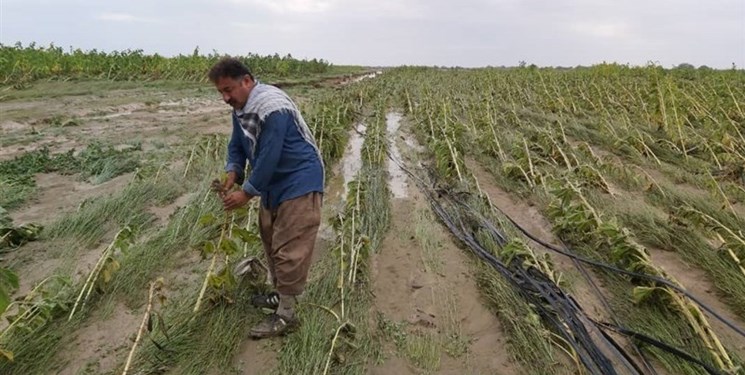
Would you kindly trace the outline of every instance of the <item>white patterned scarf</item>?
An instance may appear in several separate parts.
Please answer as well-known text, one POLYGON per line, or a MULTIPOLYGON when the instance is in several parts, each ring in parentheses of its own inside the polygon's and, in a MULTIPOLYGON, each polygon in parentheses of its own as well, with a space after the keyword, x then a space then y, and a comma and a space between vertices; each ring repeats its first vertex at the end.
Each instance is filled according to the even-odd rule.
POLYGON ((323 159, 312 134, 295 104, 292 100, 285 92, 274 86, 263 84, 257 81, 250 93, 246 104, 242 110, 235 112, 245 136, 250 139, 252 157, 256 158, 256 142, 262 130, 259 124, 264 122, 271 113, 278 111, 287 111, 292 115, 299 132, 305 141, 306 141, 313 147, 317 154, 323 167, 323 159))

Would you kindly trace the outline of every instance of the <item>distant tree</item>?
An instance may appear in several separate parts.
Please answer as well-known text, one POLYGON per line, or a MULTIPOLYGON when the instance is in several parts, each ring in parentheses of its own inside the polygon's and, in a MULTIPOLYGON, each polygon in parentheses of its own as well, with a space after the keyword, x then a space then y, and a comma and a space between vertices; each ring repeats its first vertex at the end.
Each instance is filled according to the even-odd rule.
POLYGON ((688 80, 695 80, 698 76, 696 69, 692 64, 686 63, 682 63, 671 69, 675 73, 677 77, 688 80))
POLYGON ((682 63, 678 65, 677 64, 676 69, 687 70, 691 70, 696 69, 694 65, 687 63, 682 63))

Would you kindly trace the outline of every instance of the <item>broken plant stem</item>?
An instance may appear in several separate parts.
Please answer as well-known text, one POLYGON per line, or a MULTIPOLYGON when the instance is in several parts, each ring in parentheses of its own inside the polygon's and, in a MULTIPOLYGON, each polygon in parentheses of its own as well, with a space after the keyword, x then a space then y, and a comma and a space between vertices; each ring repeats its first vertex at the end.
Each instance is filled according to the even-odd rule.
POLYGON ((120 238, 123 234, 131 233, 131 229, 128 227, 124 227, 118 232, 109 246, 105 249, 95 265, 94 268, 89 275, 80 293, 77 298, 68 318, 69 322, 80 305, 80 310, 84 307, 91 293, 107 259, 111 256, 118 246, 120 238))
POLYGON ((331 360, 337 340, 338 340, 341 330, 349 324, 348 322, 344 322, 336 329, 334 337, 333 336, 331 347, 327 356, 327 360, 325 366, 323 374, 325 375, 328 374, 330 364, 331 360))
MULTIPOLYGON (((193 311, 195 315, 199 310, 201 306, 209 281, 211 275, 213 274, 216 263, 218 253, 219 252, 215 251, 212 257, 212 259, 204 280, 197 300, 193 311)), ((225 215, 225 220, 222 226, 220 238, 217 245, 221 244, 225 236, 227 229, 230 224, 230 216, 226 211, 225 215)))
POLYGON ((137 347, 141 339, 143 333, 147 325, 147 323, 150 318, 151 312, 153 305, 153 300, 156 290, 159 290, 162 286, 162 278, 150 283, 150 287, 149 291, 148 302, 145 313, 133 345, 128 356, 122 375, 126 375, 131 365, 137 347))
POLYGON ((342 229, 342 233, 340 247, 340 253, 339 258, 340 260, 339 265, 340 269, 339 280, 340 296, 341 300, 340 304, 341 308, 341 316, 344 317, 344 279, 344 237, 343 233, 344 223, 343 218, 344 217, 340 218, 341 223, 340 224, 342 229))
POLYGON ((351 242, 352 244, 350 256, 350 261, 351 265, 350 269, 349 280, 350 285, 354 285, 356 281, 356 277, 360 246, 356 246, 355 235, 356 230, 355 225, 355 216, 359 213, 360 193, 359 187, 356 191, 355 204, 355 208, 352 217, 352 238, 351 242))
POLYGON ((183 175, 184 179, 187 175, 192 161, 196 150, 196 144, 192 149, 190 156, 185 167, 184 173, 183 175))

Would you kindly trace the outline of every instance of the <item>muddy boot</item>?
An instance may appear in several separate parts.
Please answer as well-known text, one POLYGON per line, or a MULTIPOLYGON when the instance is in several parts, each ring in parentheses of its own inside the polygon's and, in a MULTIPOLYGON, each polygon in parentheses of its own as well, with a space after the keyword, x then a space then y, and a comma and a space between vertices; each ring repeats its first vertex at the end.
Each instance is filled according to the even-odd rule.
POLYGON ((251 329, 249 334, 251 338, 258 339, 266 338, 284 335, 290 332, 299 325, 295 318, 285 318, 275 313, 271 314, 265 319, 251 329))
POLYGON ((294 308, 296 303, 296 296, 280 295, 279 304, 276 313, 271 314, 263 321, 252 328, 249 334, 251 337, 256 339, 280 336, 290 332, 297 327, 299 322, 295 316, 294 308))

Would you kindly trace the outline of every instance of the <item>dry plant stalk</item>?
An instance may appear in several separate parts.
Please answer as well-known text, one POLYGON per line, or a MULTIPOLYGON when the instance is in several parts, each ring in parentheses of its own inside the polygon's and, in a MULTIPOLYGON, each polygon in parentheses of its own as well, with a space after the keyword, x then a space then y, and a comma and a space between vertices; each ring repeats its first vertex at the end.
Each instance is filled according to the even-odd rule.
POLYGON ((153 306, 153 300, 156 293, 160 294, 163 284, 163 278, 159 278, 155 281, 150 283, 148 302, 143 318, 133 345, 128 356, 122 375, 126 375, 128 372, 134 357, 134 354, 149 320, 151 319, 151 313, 153 306))
POLYGON ((124 242, 131 233, 131 229, 128 227, 124 227, 118 232, 109 246, 103 251, 94 268, 89 275, 82 289, 77 298, 68 318, 69 322, 77 310, 79 305, 82 310, 89 298, 99 276, 104 268, 107 260, 112 257, 116 249, 122 248, 127 245, 124 242))

